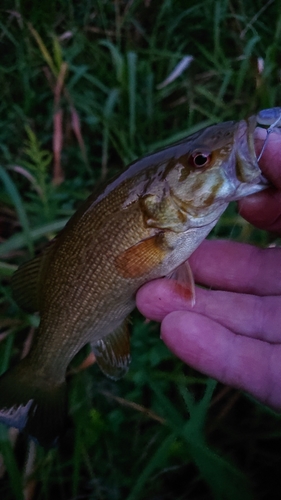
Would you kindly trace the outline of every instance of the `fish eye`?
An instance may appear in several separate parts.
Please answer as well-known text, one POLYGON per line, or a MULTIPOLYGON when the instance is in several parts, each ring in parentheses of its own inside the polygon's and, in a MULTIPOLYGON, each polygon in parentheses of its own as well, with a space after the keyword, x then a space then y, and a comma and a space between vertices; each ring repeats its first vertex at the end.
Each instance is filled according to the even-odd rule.
POLYGON ((211 159, 211 154, 201 153, 202 152, 198 152, 194 154, 193 154, 190 159, 191 159, 192 165, 199 168, 204 167, 209 164, 209 163, 211 159))

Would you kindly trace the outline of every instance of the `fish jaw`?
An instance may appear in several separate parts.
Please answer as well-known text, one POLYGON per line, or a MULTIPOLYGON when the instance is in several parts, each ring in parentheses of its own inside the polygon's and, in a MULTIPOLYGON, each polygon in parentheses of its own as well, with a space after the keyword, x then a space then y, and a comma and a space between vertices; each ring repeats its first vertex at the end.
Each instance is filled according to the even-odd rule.
POLYGON ((232 185, 232 191, 226 199, 228 202, 240 200, 242 198, 261 191, 269 187, 269 183, 262 173, 259 166, 255 150, 254 137, 254 132, 257 125, 257 116, 252 116, 247 120, 243 120, 239 122, 234 142, 235 152, 235 163, 229 162, 226 166, 225 172, 227 177, 232 185))

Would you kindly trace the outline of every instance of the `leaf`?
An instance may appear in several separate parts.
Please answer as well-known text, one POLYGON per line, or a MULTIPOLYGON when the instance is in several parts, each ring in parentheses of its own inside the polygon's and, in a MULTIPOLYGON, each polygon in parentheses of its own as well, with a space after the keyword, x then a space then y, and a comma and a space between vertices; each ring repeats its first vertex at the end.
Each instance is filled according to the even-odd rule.
POLYGON ((27 23, 29 29, 36 41, 38 45, 42 55, 52 72, 54 76, 57 76, 58 71, 48 50, 41 37, 34 27, 33 27, 31 23, 27 23))
MULTIPOLYGON (((18 190, 16 186, 7 172, 0 164, 0 176, 11 199, 15 207, 20 222, 23 229, 23 237, 32 257, 34 254, 34 250, 28 218, 25 209, 24 205, 21 198, 18 190)), ((2 251, 2 244, 1 249, 2 251)))
MULTIPOLYGON (((63 228, 67 222, 69 218, 63 219, 46 224, 42 225, 37 228, 30 230, 29 236, 32 243, 43 237, 57 232, 63 228)), ((5 255, 10 252, 24 247, 29 243, 24 232, 22 233, 17 233, 13 235, 10 239, 0 245, 0 254, 1 256, 5 255)))

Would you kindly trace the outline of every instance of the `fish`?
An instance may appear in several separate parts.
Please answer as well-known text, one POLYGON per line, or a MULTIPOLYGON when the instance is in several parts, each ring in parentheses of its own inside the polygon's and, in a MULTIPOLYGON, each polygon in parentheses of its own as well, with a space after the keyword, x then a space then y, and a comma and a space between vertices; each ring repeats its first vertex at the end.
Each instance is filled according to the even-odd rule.
POLYGON ((201 130, 174 144, 135 161, 123 172, 89 197, 72 216, 64 228, 46 247, 42 253, 19 267, 10 281, 15 300, 22 309, 30 313, 39 312, 40 323, 28 355, 0 377, 0 422, 23 431, 39 444, 47 448, 56 444, 65 427, 68 410, 66 373, 69 363, 86 344, 90 344, 100 368, 105 374, 114 379, 120 378, 127 372, 130 362, 130 336, 128 317, 134 308, 136 291, 147 281, 166 276, 178 280, 180 289, 192 298, 192 279, 189 271, 181 283, 181 272, 188 258, 208 235, 230 202, 266 189, 268 184, 259 167, 254 146, 254 130, 260 124, 266 126, 275 123, 278 112, 274 107, 244 120, 218 123, 201 130))

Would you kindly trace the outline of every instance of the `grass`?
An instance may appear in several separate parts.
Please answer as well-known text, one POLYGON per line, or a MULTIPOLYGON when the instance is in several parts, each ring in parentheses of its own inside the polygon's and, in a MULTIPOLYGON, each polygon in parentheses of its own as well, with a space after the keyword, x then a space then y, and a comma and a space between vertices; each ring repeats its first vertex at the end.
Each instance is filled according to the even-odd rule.
MULTIPOLYGON (((37 316, 25 314, 15 306, 9 286, 10 277, 16 266, 42 248, 63 226, 74 210, 94 187, 137 157, 182 138, 206 125, 220 121, 245 117, 261 109, 280 104, 280 1, 205 0, 201 2, 178 0, 85 1, 55 0, 36 2, 2 0, 0 15, 1 56, 0 61, 0 152, 1 239, 0 256, 1 321, 0 363, 2 373, 27 350, 38 321, 37 316), (195 57, 190 67, 168 85, 158 87, 187 54, 195 57), (263 59, 264 71, 258 72, 258 58, 263 59)), ((176 360, 159 340, 158 325, 145 323, 137 312, 133 322, 132 349, 133 362, 128 375, 118 383, 109 382, 95 366, 70 376, 72 421, 59 447, 47 452, 4 428, 0 427, 0 495, 4 499, 48 499, 55 495, 61 499, 136 500, 203 499, 265 499, 273 497, 280 486, 280 418, 236 391, 207 379, 176 360)), ((233 204, 210 235, 266 245, 273 237, 254 229, 237 215, 233 204)))

